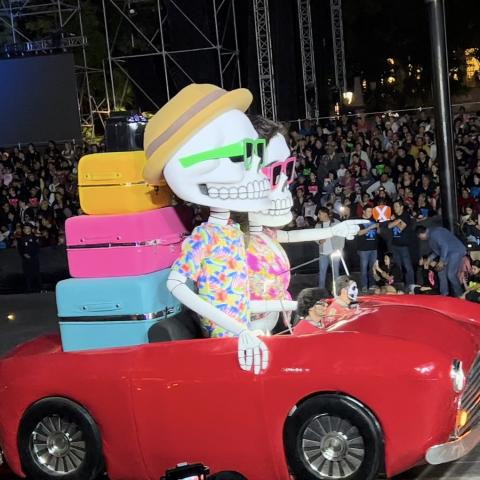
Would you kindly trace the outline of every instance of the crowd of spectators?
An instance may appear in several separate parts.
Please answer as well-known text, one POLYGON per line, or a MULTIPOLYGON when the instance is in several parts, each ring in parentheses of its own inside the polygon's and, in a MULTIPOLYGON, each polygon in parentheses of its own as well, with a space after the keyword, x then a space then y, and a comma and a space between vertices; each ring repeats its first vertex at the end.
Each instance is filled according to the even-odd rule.
POLYGON ((77 183, 77 168, 80 157, 85 154, 97 151, 97 145, 74 145, 67 143, 62 147, 51 140, 45 149, 39 150, 32 143, 24 149, 18 147, 0 150, 0 248, 17 247, 22 235, 23 226, 31 227, 31 233, 38 241, 40 246, 50 246, 63 244, 65 240, 64 225, 67 218, 80 213, 77 183))
MULTIPOLYGON (((351 218, 364 219, 356 245, 360 261, 362 290, 391 293, 417 285, 427 269, 431 269, 434 262, 427 265, 422 259, 410 254, 416 245, 415 226, 437 217, 441 208, 438 164, 433 115, 424 110, 411 114, 390 113, 375 116, 345 115, 315 124, 306 119, 299 130, 290 125, 289 134, 290 149, 297 157, 295 179, 291 186, 294 201, 292 222, 287 228, 320 228, 351 218)), ((26 148, 0 149, 0 249, 11 247, 21 249, 26 226, 29 234, 41 246, 52 246, 65 243, 64 223, 67 218, 81 213, 77 185, 77 166, 82 155, 99 151, 96 145, 73 145, 67 142, 62 148, 52 141, 41 152, 32 143, 26 148)), ((466 113, 462 107, 454 117, 454 134, 461 228, 466 243, 480 250, 480 114, 466 113)), ((319 286, 324 288, 328 269, 332 267, 338 278, 341 259, 331 260, 331 252, 344 249, 344 240, 336 238, 320 243, 319 286)))
MULTIPOLYGON (((372 116, 342 116, 318 125, 306 120, 300 129, 290 128, 290 148, 297 157, 296 171, 297 177, 291 187, 294 200, 294 218, 289 228, 321 228, 340 221, 353 218, 364 219, 356 246, 360 258, 362 290, 388 293, 413 291, 424 276, 424 262, 412 253, 418 246, 415 226, 427 225, 441 213, 439 171, 433 114, 424 110, 411 114, 388 114, 372 116)), ((457 179, 459 186, 459 206, 461 213, 461 230, 467 243, 480 246, 480 151, 479 147, 480 127, 480 113, 467 113, 463 107, 454 115, 454 133, 457 179)), ((326 272, 331 263, 327 258, 333 251, 344 248, 342 241, 335 241, 320 244, 319 286, 324 288, 326 272)), ((333 258, 332 266, 337 277, 339 273, 339 262, 333 258)))

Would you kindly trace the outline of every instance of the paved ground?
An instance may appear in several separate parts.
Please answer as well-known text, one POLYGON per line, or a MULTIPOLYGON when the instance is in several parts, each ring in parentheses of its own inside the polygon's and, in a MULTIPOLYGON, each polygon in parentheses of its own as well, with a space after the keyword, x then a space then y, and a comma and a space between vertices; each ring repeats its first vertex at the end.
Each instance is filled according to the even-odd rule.
MULTIPOLYGON (((18 344, 45 333, 57 331, 55 299, 53 293, 43 293, 45 294, 0 296, 0 356, 18 344)), ((395 480, 410 480, 414 479, 431 480, 471 480, 475 479, 480 480, 480 447, 460 461, 440 467, 418 467, 395 478, 395 480)), ((0 480, 11 480, 16 479, 5 469, 0 469, 0 480)))

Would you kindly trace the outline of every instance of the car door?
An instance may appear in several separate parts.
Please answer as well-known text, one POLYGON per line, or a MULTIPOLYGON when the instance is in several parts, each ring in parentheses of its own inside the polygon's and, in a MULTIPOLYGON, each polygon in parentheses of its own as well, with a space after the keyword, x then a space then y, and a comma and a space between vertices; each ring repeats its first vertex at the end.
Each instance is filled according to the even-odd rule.
POLYGON ((143 347, 132 370, 132 392, 139 442, 150 477, 155 480, 168 469, 181 462, 203 462, 215 470, 235 470, 242 472, 253 462, 266 462, 264 452, 267 448, 268 441, 265 430, 263 396, 263 378, 240 370, 237 357, 237 339, 201 339, 150 344, 143 347))

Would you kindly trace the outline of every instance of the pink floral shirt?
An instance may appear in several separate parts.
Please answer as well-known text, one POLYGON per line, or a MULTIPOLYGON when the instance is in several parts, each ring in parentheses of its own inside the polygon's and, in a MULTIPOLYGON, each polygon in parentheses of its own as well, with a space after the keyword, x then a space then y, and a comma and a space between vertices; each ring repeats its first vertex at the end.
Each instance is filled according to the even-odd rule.
POLYGON ((262 234, 255 233, 250 235, 247 251, 248 272, 250 287, 250 298, 253 300, 268 300, 283 299, 287 300, 291 299, 288 289, 290 281, 290 263, 286 253, 282 246, 276 239, 276 230, 264 228, 262 234))

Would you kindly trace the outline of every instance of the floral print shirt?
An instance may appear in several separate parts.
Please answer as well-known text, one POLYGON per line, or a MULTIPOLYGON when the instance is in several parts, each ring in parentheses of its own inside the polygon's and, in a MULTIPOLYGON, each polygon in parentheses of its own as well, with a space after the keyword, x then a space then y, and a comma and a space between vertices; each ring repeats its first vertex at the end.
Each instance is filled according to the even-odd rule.
MULTIPOLYGON (((188 238, 183 242, 181 255, 172 266, 172 270, 177 271, 195 282, 199 296, 226 314, 250 327, 249 290, 248 276, 244 236, 237 224, 220 225, 206 222, 196 227, 188 238)), ((222 337, 235 336, 219 326, 207 318, 201 318, 202 325, 210 337, 222 337)))
POLYGON ((247 252, 248 266, 249 270, 250 298, 253 300, 290 300, 291 297, 288 291, 288 287, 290 282, 290 263, 285 251, 281 245, 276 239, 276 230, 264 228, 262 234, 252 233, 250 236, 247 252))

